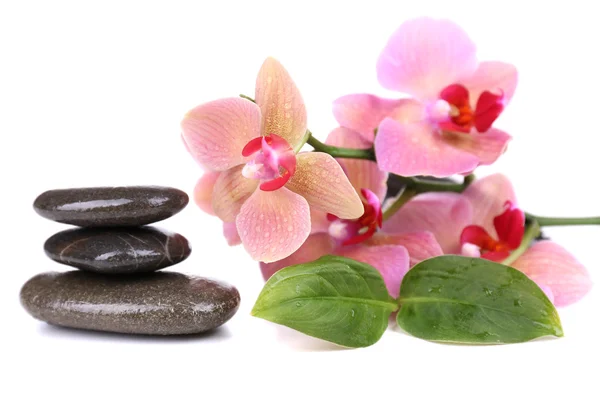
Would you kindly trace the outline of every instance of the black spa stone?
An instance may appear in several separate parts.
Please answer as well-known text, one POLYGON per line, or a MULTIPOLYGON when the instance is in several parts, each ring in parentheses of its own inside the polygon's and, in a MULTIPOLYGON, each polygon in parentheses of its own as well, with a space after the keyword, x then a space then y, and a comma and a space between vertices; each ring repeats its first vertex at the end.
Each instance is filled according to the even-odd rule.
POLYGON ((189 199, 186 193, 174 188, 154 186, 132 186, 128 187, 109 187, 79 188, 52 190, 42 193, 34 202, 34 209, 39 215, 54 221, 84 227, 113 227, 136 226, 144 225, 166 219, 181 211, 188 203, 189 199))
POLYGON ((44 244, 44 249, 48 257, 57 262, 92 272, 114 274, 142 273, 154 271, 174 265, 186 259, 191 254, 191 248, 186 238, 179 234, 152 227, 141 227, 139 228, 76 228, 62 231, 50 237, 44 244))
POLYGON ((236 313, 241 299, 236 288, 228 284, 204 278, 169 272, 157 272, 148 274, 119 276, 98 274, 81 271, 72 271, 63 273, 53 272, 40 274, 32 278, 22 287, 20 295, 21 302, 25 309, 35 318, 54 325, 82 329, 132 334, 155 335, 178 335, 199 333, 213 329, 225 323, 236 313))

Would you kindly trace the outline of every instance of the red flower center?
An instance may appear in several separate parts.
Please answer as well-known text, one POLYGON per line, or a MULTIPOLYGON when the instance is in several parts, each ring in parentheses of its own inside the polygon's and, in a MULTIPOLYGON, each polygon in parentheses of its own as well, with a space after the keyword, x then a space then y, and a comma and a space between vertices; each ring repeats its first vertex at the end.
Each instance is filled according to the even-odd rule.
POLYGON ((495 217, 493 221, 498 238, 498 241, 490 235, 483 227, 476 225, 472 225, 465 227, 461 234, 460 241, 462 245, 469 243, 478 247, 482 252, 481 257, 494 261, 501 261, 507 258, 512 250, 518 248, 521 243, 524 234, 525 224, 525 217, 524 212, 514 206, 508 200, 505 204, 505 211, 501 214, 495 217))
POLYGON ((329 228, 329 234, 343 245, 354 245, 365 241, 372 237, 377 230, 382 226, 382 213, 380 201, 374 193, 367 189, 361 189, 361 194, 365 200, 363 200, 364 212, 360 218, 351 220, 340 219, 331 213, 327 215, 328 220, 332 222, 329 228))
POLYGON ((284 186, 294 174, 296 170, 296 157, 293 150, 286 140, 277 135, 272 134, 270 135, 258 137, 248 142, 242 151, 242 156, 247 157, 254 155, 254 158, 244 166, 242 173, 246 178, 262 180, 260 189, 264 191, 274 191, 284 186))
POLYGON ((473 127, 480 133, 486 132, 502 112, 504 108, 503 99, 503 94, 497 95, 489 91, 485 91, 480 94, 476 104, 475 111, 471 106, 469 92, 463 85, 457 84, 452 84, 443 89, 440 95, 440 99, 445 100, 450 106, 450 121, 441 124, 443 129, 465 133, 469 133, 473 127))

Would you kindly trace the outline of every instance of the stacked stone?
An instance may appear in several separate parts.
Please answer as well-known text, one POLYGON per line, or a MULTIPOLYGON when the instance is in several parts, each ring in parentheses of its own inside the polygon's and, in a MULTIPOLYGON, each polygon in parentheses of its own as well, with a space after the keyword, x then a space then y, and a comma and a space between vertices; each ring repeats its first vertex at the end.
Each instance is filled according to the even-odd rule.
POLYGON ((41 194, 34 202, 34 210, 45 218, 80 227, 62 231, 49 238, 44 245, 45 252, 54 261, 77 268, 79 271, 42 273, 30 279, 21 289, 21 301, 26 310, 34 317, 51 324, 75 328, 123 333, 157 335, 174 335, 200 333, 220 326, 232 317, 239 307, 240 297, 236 288, 223 282, 178 273, 157 271, 185 260, 192 253, 187 239, 181 235, 145 225, 169 218, 183 209, 189 202, 187 194, 177 189, 152 186, 134 186, 130 187, 108 187, 53 190, 41 194))

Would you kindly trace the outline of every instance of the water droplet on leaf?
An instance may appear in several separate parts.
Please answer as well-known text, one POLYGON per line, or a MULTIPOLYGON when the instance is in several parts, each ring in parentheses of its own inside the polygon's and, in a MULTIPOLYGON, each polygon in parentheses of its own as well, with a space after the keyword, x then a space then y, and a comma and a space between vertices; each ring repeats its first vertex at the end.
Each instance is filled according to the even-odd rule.
POLYGON ((515 299, 514 302, 514 306, 518 307, 522 307, 522 301, 519 299, 515 299))

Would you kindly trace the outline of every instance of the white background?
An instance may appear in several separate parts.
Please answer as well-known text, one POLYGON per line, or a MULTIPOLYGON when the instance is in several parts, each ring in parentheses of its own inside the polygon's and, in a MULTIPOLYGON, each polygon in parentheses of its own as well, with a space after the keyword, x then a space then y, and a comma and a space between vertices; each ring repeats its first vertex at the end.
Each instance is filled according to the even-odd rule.
MULTIPOLYGON (((50 270, 67 270, 43 256, 43 240, 65 226, 38 218, 31 206, 37 194, 52 188, 104 185, 151 184, 175 186, 190 193, 201 172, 180 143, 178 124, 187 109, 203 102, 240 93, 253 94, 255 76, 265 56, 277 57, 292 74, 307 103, 310 129, 322 139, 335 126, 330 103, 342 94, 368 92, 391 96, 377 85, 374 62, 389 36, 403 20, 422 15, 449 17, 463 26, 477 42, 482 59, 498 59, 516 64, 521 77, 514 100, 496 125, 515 136, 509 150, 495 166, 478 172, 482 175, 501 170, 512 179, 524 209, 541 215, 580 216, 600 214, 598 189, 600 92, 599 29, 595 1, 409 1, 279 2, 245 1, 146 2, 116 1, 17 1, 0 1, 0 93, 2 252, 0 335, 0 399, 44 398, 183 399, 191 398, 334 398, 462 399, 511 398, 598 398, 598 288, 580 303, 560 310, 566 337, 508 346, 450 346, 425 342, 390 329, 378 344, 363 350, 343 350, 251 317, 249 312, 263 284, 258 268, 240 248, 229 249, 220 234, 220 222, 203 214, 192 204, 178 215, 158 225, 187 235, 194 248, 191 258, 173 270, 219 278, 237 285, 243 298, 239 313, 215 334, 200 338, 146 338, 74 331, 51 327, 29 317, 17 301, 20 287, 31 275, 50 270)), ((598 281, 600 227, 549 228, 546 233, 577 255, 598 281)))

